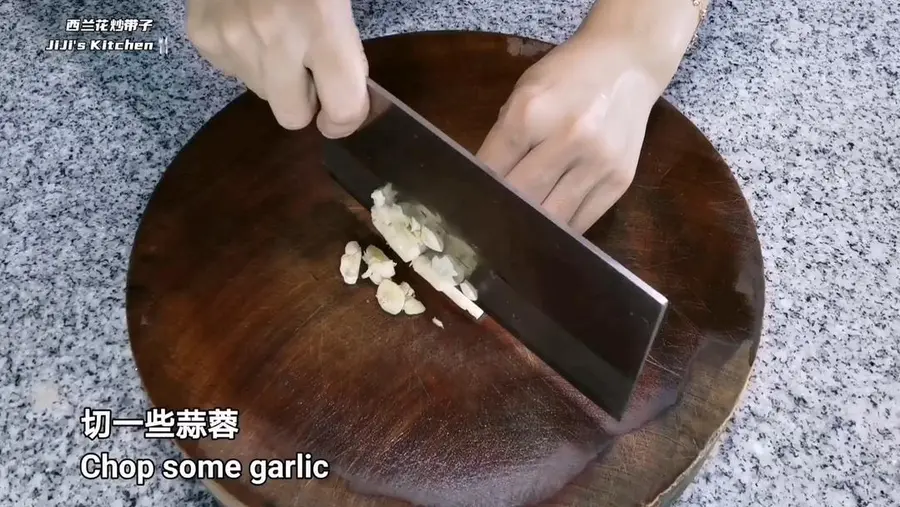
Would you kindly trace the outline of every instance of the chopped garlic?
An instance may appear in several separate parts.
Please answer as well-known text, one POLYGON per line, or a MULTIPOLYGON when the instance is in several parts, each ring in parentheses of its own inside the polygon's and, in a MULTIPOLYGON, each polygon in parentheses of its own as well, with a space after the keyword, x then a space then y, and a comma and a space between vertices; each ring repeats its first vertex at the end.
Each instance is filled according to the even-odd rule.
MULTIPOLYGON (((445 241, 454 241, 453 237, 445 235, 440 224, 441 218, 421 204, 396 203, 396 193, 390 184, 372 193, 373 205, 371 212, 373 225, 394 252, 418 274, 437 290, 443 293, 461 308, 478 319, 484 312, 472 302, 478 297, 474 287, 464 281, 471 268, 449 255, 424 255, 426 250, 442 252, 446 249, 445 241)), ((375 258, 375 252, 371 252, 369 247, 363 258, 369 266, 362 276, 379 285, 379 291, 386 290, 380 287, 395 275, 395 263, 387 259, 380 250, 375 249, 385 259, 375 258)), ((405 297, 413 311, 424 312, 424 305, 415 299, 410 285, 398 286, 392 282, 405 297)))
POLYGON ((420 256, 412 262, 412 267, 415 272, 421 276, 431 285, 436 289, 441 291, 446 287, 453 287, 454 284, 451 278, 442 277, 438 272, 434 270, 433 266, 428 257, 424 256, 420 256))
POLYGON ((377 206, 373 207, 371 211, 373 223, 377 226, 379 224, 390 225, 391 220, 391 216, 389 212, 387 207, 383 206, 377 206))
POLYGON ((448 255, 443 255, 441 256, 436 256, 432 259, 431 264, 432 268, 441 278, 452 279, 458 275, 458 273, 452 260, 448 255))
POLYGON ((417 257, 423 252, 424 247, 412 232, 405 227, 398 224, 394 225, 388 224, 380 220, 372 220, 375 227, 384 238, 392 250, 405 262, 410 262, 417 257))
POLYGON ((392 278, 395 274, 395 269, 396 263, 390 260, 382 261, 381 262, 375 261, 369 264, 367 270, 363 273, 362 278, 371 278, 374 276, 380 277, 382 279, 387 279, 392 278))
POLYGON ((452 278, 445 276, 435 270, 433 262, 429 262, 428 257, 422 256, 413 261, 412 266, 414 271, 425 279, 429 284, 452 300, 456 305, 470 314, 476 319, 481 318, 484 313, 482 309, 476 305, 459 290, 454 286, 456 285, 452 278))
POLYGON ((361 253, 358 249, 355 253, 345 253, 340 260, 340 272, 345 283, 349 285, 353 285, 358 281, 361 258, 361 253))
POLYGON ((400 288, 403 289, 406 296, 408 298, 414 297, 415 293, 411 286, 406 282, 403 282, 399 284, 400 288))
POLYGON ((373 245, 369 245, 366 249, 362 259, 367 264, 371 264, 373 260, 380 262, 388 261, 389 259, 383 251, 378 247, 373 245))
POLYGON ((476 305, 459 290, 454 287, 449 287, 441 291, 447 296, 456 304, 475 318, 476 320, 481 318, 484 313, 482 309, 476 305))
POLYGON ((378 286, 376 293, 376 298, 381 308, 386 312, 393 315, 399 314, 403 310, 406 300, 405 292, 397 284, 390 280, 383 280, 378 286))
POLYGON ((444 329, 444 325, 443 324, 440 320, 435 317, 436 318, 432 318, 432 322, 437 326, 442 329, 444 329))
POLYGON ((417 315, 422 313, 425 311, 425 307, 423 303, 416 299, 409 297, 404 303, 403 308, 403 312, 409 315, 417 315))
POLYGON ((409 228, 410 224, 410 218, 404 213, 402 208, 398 205, 394 204, 387 207, 387 214, 391 225, 397 225, 401 226, 405 228, 409 228))
POLYGON ((386 225, 398 225, 404 227, 408 227, 410 223, 409 217, 405 215, 401 207, 395 204, 390 205, 377 206, 372 209, 373 221, 380 222, 386 225))
POLYGON ((459 289, 465 297, 472 301, 477 301, 477 292, 475 288, 468 281, 464 281, 459 285, 459 289))
POLYGON ((396 193, 391 184, 387 184, 387 185, 374 191, 371 195, 375 206, 379 207, 395 203, 396 193))
POLYGON ((351 255, 362 252, 359 243, 355 241, 351 241, 346 244, 345 249, 345 255, 351 255))
POLYGON ((443 240, 431 229, 422 225, 419 236, 425 246, 434 251, 439 252, 443 252, 444 245, 443 240))
POLYGON ((445 231, 441 231, 441 235, 444 245, 443 252, 453 252, 452 260, 458 274, 455 282, 460 283, 471 276, 478 264, 478 256, 467 242, 461 238, 445 231))
POLYGON ((381 189, 376 189, 371 195, 372 200, 373 198, 374 208, 380 208, 386 205, 386 201, 384 193, 381 189))
POLYGON ((392 204, 396 201, 397 191, 393 188, 392 184, 389 183, 382 188, 383 193, 387 204, 392 204))
POLYGON ((362 259, 368 266, 361 276, 364 279, 369 279, 378 286, 384 279, 391 279, 395 274, 395 269, 396 263, 388 258, 383 251, 373 245, 366 247, 365 253, 362 255, 362 259))

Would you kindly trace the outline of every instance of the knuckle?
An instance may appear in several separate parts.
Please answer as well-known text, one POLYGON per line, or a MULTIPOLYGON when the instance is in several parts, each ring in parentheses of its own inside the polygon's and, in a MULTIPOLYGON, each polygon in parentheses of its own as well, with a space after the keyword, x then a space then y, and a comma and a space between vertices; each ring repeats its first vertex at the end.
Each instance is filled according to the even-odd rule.
POLYGON ((189 40, 200 49, 207 51, 216 49, 218 45, 218 39, 216 35, 216 30, 214 26, 204 20, 194 18, 188 20, 186 29, 189 40))
POLYGON ((581 151, 596 159, 611 162, 620 162, 625 156, 627 147, 622 135, 592 120, 580 119, 572 123, 569 132, 570 141, 581 151))
POLYGON ((265 9, 263 3, 258 3, 254 2, 250 7, 249 26, 250 30, 266 45, 271 44, 279 34, 278 24, 278 19, 273 8, 265 9))
POLYGON ((602 153, 606 151, 606 141, 601 134, 601 129, 597 122, 593 118, 582 116, 572 121, 569 127, 568 136, 572 141, 583 148, 592 147, 602 153))
POLYGON ((221 25, 220 29, 222 40, 232 49, 240 48, 247 40, 250 33, 250 27, 247 23, 235 21, 230 21, 221 25))
POLYGON ((635 174, 635 170, 620 165, 618 168, 614 170, 610 176, 610 185, 620 192, 624 192, 632 184, 635 174))
POLYGON ((552 109, 548 104, 549 101, 547 96, 540 88, 533 86, 524 86, 517 89, 511 96, 505 108, 504 115, 506 120, 522 126, 532 125, 541 122, 546 121, 548 114, 552 109))
POLYGON ((548 116, 552 110, 547 96, 540 88, 533 86, 523 86, 515 89, 500 111, 497 123, 504 133, 504 137, 511 148, 517 149, 529 145, 535 132, 552 119, 548 116))
POLYGON ((272 21, 265 17, 261 18, 255 17, 249 20, 251 30, 258 36, 263 43, 267 45, 272 42, 276 35, 272 21))

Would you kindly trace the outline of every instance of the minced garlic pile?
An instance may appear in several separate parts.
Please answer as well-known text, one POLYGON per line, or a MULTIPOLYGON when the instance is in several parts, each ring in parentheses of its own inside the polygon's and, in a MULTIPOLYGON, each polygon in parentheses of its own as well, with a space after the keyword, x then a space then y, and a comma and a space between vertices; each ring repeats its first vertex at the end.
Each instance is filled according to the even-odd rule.
MULTIPOLYGON (((443 293, 453 302, 477 319, 483 315, 482 309, 473 303, 477 300, 477 290, 464 279, 464 271, 458 260, 444 253, 445 239, 438 225, 439 219, 422 206, 415 209, 425 220, 418 220, 401 205, 396 202, 396 192, 388 185, 372 193, 374 205, 371 211, 374 226, 397 256, 437 290, 443 293)), ((396 263, 377 247, 369 244, 363 251, 358 242, 352 240, 346 246, 340 261, 340 272, 346 284, 356 284, 360 276, 361 263, 366 263, 366 269, 360 277, 371 280, 377 287, 376 298, 379 305, 386 313, 397 315, 402 312, 408 315, 418 315, 425 311, 424 305, 416 299, 414 291, 406 282, 398 283, 394 281, 396 263)), ((438 319, 432 319, 436 326, 444 327, 438 319)))

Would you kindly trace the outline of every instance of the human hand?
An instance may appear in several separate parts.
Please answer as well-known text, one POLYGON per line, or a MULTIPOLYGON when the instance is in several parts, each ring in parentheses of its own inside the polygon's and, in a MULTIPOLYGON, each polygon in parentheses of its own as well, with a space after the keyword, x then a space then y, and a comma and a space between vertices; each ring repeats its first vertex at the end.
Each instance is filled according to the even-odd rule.
POLYGON ((327 137, 333 138, 347 136, 358 128, 368 114, 369 102, 366 81, 368 66, 358 31, 354 23, 349 0, 187 0, 187 30, 190 39, 202 55, 220 70, 243 81, 249 89, 268 102, 278 122, 287 129, 299 129, 309 125, 321 101, 321 108, 316 121, 319 130, 327 137))
POLYGON ((601 217, 625 192, 633 180, 650 110, 665 86, 644 71, 627 43, 610 38, 576 37, 555 48, 523 74, 477 154, 478 158, 525 196, 540 204, 553 217, 583 233, 601 217))

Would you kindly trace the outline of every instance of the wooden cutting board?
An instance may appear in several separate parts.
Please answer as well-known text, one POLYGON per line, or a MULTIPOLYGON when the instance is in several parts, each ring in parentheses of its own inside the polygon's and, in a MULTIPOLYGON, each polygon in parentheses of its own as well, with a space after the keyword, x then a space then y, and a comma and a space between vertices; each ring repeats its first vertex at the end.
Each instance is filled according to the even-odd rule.
MULTIPOLYGON (((223 501, 256 506, 547 506, 662 505, 677 497, 705 459, 744 390, 758 347, 763 312, 764 282, 760 248, 748 206, 726 164, 693 124, 662 99, 652 111, 634 186, 586 236, 670 299, 671 309, 641 379, 632 409, 621 423, 614 422, 580 396, 496 324, 475 324, 404 270, 397 277, 410 281, 429 310, 419 317, 392 317, 379 310, 372 284, 344 285, 337 269, 346 241, 375 242, 366 215, 329 177, 321 166, 321 138, 313 128, 291 133, 278 126, 264 101, 245 93, 213 118, 187 145, 164 174, 146 209, 133 249, 127 287, 128 324, 135 361, 154 406, 172 408, 233 408, 240 412, 237 438, 176 441, 189 458, 241 459, 245 471, 254 458, 293 459, 300 451, 331 462, 331 475, 323 480, 271 480, 260 486, 251 485, 249 476, 210 484, 223 501)), ((475 152, 521 73, 551 47, 545 43, 493 34, 442 32, 394 36, 366 42, 372 77, 468 149, 475 152)))

